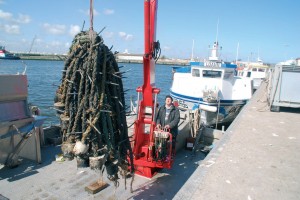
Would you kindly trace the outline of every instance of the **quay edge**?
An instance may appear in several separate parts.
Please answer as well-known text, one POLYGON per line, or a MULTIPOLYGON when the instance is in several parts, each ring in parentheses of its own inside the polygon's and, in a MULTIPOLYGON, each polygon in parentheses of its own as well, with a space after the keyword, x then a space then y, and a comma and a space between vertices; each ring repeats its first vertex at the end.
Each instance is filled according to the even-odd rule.
POLYGON ((266 83, 264 82, 225 133, 221 141, 208 155, 176 195, 173 199, 230 199, 234 200, 245 199, 288 199, 293 200, 300 199, 300 175, 299 171, 300 159, 300 130, 299 122, 300 118, 300 113, 299 109, 286 108, 281 112, 271 112, 267 102, 267 98, 266 83))
MULTIPOLYGON (((21 60, 40 60, 59 61, 64 61, 67 57, 67 55, 65 54, 36 54, 30 53, 32 54, 18 54, 19 57, 20 55, 21 60)), ((140 54, 132 54, 127 55, 121 54, 117 54, 116 57, 116 61, 119 63, 138 63, 142 64, 143 62, 142 55, 140 54)), ((169 65, 183 65, 181 66, 189 65, 189 60, 187 59, 173 59, 163 58, 159 58, 156 63, 156 64, 169 65)))

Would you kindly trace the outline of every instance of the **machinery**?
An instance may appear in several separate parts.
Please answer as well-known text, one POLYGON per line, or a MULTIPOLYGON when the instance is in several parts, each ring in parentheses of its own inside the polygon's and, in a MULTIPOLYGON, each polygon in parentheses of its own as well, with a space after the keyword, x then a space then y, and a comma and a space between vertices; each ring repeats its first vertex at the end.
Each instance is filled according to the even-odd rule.
POLYGON ((156 42, 156 26, 157 4, 157 0, 144 0, 144 16, 145 52, 143 59, 144 80, 144 84, 136 89, 138 93, 137 118, 134 125, 133 155, 134 159, 135 173, 146 177, 151 178, 159 169, 166 168, 170 169, 174 161, 173 155, 174 153, 172 147, 172 135, 166 130, 155 130, 155 119, 157 106, 157 96, 161 90, 155 87, 155 63, 159 56, 160 52, 159 41, 156 42))

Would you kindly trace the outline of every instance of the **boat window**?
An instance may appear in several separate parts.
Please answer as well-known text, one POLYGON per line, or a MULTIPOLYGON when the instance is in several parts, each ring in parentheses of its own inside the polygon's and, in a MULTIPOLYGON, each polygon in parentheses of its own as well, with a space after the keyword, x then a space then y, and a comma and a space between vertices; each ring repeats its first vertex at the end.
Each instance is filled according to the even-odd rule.
POLYGON ((199 69, 192 69, 192 76, 195 77, 200 77, 200 74, 199 69))
POLYGON ((257 68, 253 68, 252 71, 257 71, 257 68))
POLYGON ((259 68, 258 71, 260 72, 264 72, 265 70, 266 69, 259 68))
POLYGON ((208 78, 221 78, 222 74, 222 71, 205 70, 203 70, 202 73, 203 77, 208 78))
POLYGON ((247 72, 247 77, 251 77, 251 72, 247 72))
POLYGON ((232 71, 225 71, 224 75, 224 79, 228 79, 231 78, 234 74, 234 72, 232 71))

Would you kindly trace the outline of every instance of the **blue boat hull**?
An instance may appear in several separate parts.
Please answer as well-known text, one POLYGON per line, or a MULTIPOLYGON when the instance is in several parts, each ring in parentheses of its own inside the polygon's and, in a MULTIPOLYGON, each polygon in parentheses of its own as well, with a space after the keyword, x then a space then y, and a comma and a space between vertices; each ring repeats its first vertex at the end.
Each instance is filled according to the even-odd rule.
POLYGON ((14 57, 0 57, 0 59, 11 60, 20 60, 20 57, 16 56, 12 56, 14 57))

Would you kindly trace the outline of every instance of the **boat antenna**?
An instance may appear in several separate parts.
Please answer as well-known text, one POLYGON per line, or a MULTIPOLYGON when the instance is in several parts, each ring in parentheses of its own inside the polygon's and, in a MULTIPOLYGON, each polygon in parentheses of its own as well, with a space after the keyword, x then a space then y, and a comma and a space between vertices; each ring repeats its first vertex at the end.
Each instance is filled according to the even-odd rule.
POLYGON ((257 62, 262 62, 262 60, 260 58, 260 51, 258 46, 258 55, 257 62))
POLYGON ((219 25, 219 19, 218 17, 217 28, 216 41, 217 44, 218 40, 218 31, 219 27, 218 29, 219 25))
POLYGON ((239 51, 239 43, 238 41, 237 48, 236 60, 236 64, 237 64, 239 51))
POLYGON ((194 54, 193 56, 194 50, 194 40, 193 38, 192 49, 191 61, 194 61, 194 54))

